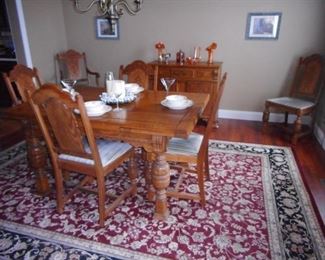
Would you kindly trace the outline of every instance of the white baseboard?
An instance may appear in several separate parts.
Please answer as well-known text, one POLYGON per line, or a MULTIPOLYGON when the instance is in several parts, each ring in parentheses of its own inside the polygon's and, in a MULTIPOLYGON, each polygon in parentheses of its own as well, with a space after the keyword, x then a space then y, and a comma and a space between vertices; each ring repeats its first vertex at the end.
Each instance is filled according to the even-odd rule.
MULTIPOLYGON (((232 110, 226 110, 220 109, 219 112, 219 118, 237 119, 241 120, 258 121, 262 121, 263 113, 263 112, 242 111, 232 110)), ((284 114, 278 113, 270 113, 269 122, 283 122, 284 120, 284 114)), ((302 117, 302 122, 306 124, 311 122, 309 117, 302 117)), ((289 115, 288 120, 289 123, 293 123, 296 117, 293 115, 289 115)))
MULTIPOLYGON (((219 118, 236 119, 241 120, 258 121, 262 121, 263 113, 263 112, 242 111, 232 110, 228 110, 220 109, 218 114, 219 118)), ((325 133, 320 129, 318 125, 315 125, 314 135, 315 135, 319 143, 320 143, 324 150, 325 150, 325 133)), ((269 122, 283 122, 284 120, 284 114, 276 113, 270 113, 269 122)), ((311 121, 310 117, 302 117, 302 121, 305 125, 306 124, 310 123, 311 121)), ((293 115, 289 115, 288 120, 289 123, 293 123, 296 117, 293 115)))

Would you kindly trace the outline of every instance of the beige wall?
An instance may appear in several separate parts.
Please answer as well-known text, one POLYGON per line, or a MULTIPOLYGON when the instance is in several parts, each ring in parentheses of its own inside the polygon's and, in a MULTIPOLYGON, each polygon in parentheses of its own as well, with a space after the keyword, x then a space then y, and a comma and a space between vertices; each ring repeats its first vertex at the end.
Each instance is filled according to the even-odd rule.
POLYGON ((67 49, 66 34, 62 6, 62 0, 22 0, 26 25, 33 65, 39 69, 41 78, 44 82, 56 82, 55 65, 55 61, 54 57, 57 52, 67 49))
MULTIPOLYGON (((120 40, 109 40, 95 39, 95 22, 96 8, 91 12, 84 14, 79 14, 74 11, 71 1, 63 1, 65 23, 67 34, 68 46, 87 53, 90 66, 102 74, 106 71, 111 70, 117 72, 119 65, 128 63, 135 59, 143 59, 149 61, 156 58, 154 43, 160 40, 164 41, 168 50, 174 55, 177 50, 181 48, 188 55, 192 55, 194 45, 206 48, 213 40, 219 44, 215 56, 216 60, 224 62, 223 70, 229 73, 227 85, 221 104, 221 108, 225 109, 251 111, 262 111, 265 99, 287 92, 286 86, 292 77, 293 67, 300 55, 307 55, 314 52, 325 53, 325 1, 321 0, 180 0, 144 0, 143 9, 138 15, 133 17, 125 13, 120 20, 120 40), (277 11, 282 12, 279 40, 275 41, 245 40, 246 19, 249 12, 272 12, 277 11)), ((204 50, 202 59, 206 59, 206 54, 204 50)))
MULTIPOLYGON (((160 40, 164 41, 168 50, 175 58, 175 52, 181 48, 188 55, 192 55, 194 46, 200 46, 204 48, 214 40, 219 44, 214 59, 224 62, 223 70, 229 73, 227 85, 221 104, 222 109, 246 111, 262 111, 264 99, 286 93, 288 84, 292 78, 293 70, 299 56, 318 52, 325 55, 325 0, 177 0, 144 0, 143 10, 134 17, 124 14, 120 21, 120 40, 108 40, 96 39, 95 24, 96 8, 85 14, 75 12, 72 1, 64 0, 22 0, 32 55, 33 64, 40 69, 43 78, 52 82, 55 78, 54 54, 70 47, 87 53, 89 66, 103 75, 104 71, 113 70, 117 76, 119 64, 126 64, 135 59, 142 59, 149 61, 156 58, 154 43, 160 40), (246 19, 249 12, 271 12, 276 11, 282 12, 279 40, 275 41, 253 41, 245 40, 246 19)), ((323 95, 318 120, 325 132, 325 123, 321 123, 325 115, 325 95, 323 95)), ((202 52, 203 59, 206 60, 206 51, 202 52)))

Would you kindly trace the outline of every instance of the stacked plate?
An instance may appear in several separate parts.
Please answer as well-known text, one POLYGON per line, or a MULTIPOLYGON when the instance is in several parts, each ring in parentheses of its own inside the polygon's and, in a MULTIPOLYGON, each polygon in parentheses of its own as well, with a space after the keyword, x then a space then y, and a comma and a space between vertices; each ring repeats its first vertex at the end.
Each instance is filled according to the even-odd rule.
MULTIPOLYGON (((106 92, 103 92, 100 96, 101 101, 107 104, 116 104, 117 102, 117 98, 113 96, 108 95, 106 92)), ((118 102, 119 104, 123 104, 132 102, 136 99, 136 95, 129 93, 127 93, 124 97, 120 97, 118 98, 118 102)))
POLYGON ((88 116, 98 116, 102 115, 107 112, 108 112, 113 108, 103 103, 105 102, 99 101, 87 101, 89 102, 85 102, 85 106, 87 113, 88 116))
POLYGON ((161 101, 161 105, 162 105, 170 109, 176 110, 180 110, 185 109, 192 106, 193 105, 193 101, 189 99, 185 96, 179 95, 170 95, 165 98, 165 99, 161 101))

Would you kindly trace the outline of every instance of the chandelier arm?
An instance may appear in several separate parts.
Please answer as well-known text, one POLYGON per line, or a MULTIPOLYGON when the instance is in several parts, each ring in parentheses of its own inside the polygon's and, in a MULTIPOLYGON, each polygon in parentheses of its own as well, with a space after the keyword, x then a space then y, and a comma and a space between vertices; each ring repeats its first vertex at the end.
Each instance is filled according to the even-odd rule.
POLYGON ((80 8, 79 1, 80 0, 74 0, 75 8, 78 12, 83 13, 87 12, 91 9, 94 4, 95 6, 95 4, 100 2, 100 0, 94 0, 90 3, 88 5, 85 9, 80 8))
MULTIPOLYGON (((116 2, 116 6, 122 7, 126 10, 128 14, 132 15, 136 15, 136 13, 140 11, 142 2, 142 0, 135 0, 134 3, 136 6, 133 8, 130 7, 128 2, 125 0, 119 0, 116 2)), ((121 10, 117 11, 122 14, 121 10)))

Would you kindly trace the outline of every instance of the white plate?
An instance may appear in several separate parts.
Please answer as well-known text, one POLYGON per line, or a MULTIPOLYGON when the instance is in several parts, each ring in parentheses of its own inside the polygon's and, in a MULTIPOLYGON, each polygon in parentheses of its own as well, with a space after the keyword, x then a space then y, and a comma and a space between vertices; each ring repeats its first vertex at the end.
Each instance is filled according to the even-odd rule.
POLYGON ((139 86, 138 84, 134 83, 127 83, 126 85, 125 83, 125 88, 127 93, 131 93, 135 95, 139 94, 140 92, 144 91, 144 88, 139 86))
POLYGON ((188 99, 184 104, 177 106, 171 106, 166 99, 165 99, 161 101, 161 105, 162 105, 170 109, 175 110, 180 110, 185 109, 192 106, 193 105, 193 101, 188 99))
MULTIPOLYGON (((87 109, 87 115, 90 117, 100 116, 112 110, 112 107, 108 105, 104 105, 104 106, 100 108, 102 109, 95 110, 97 111, 93 110, 89 111, 87 109)), ((77 108, 74 112, 78 114, 80 113, 78 109, 77 108)))

